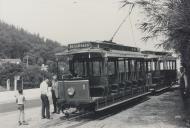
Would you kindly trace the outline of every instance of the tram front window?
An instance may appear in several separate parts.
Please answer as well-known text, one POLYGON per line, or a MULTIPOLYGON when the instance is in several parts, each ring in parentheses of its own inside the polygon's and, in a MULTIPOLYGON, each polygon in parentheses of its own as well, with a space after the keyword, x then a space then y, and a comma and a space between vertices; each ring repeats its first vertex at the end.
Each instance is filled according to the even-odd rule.
POLYGON ((103 65, 102 61, 91 61, 85 62, 87 61, 81 61, 83 62, 77 61, 75 60, 73 64, 73 68, 72 72, 73 76, 77 77, 81 77, 83 78, 93 76, 97 76, 95 77, 102 76, 104 73, 103 69, 103 65))
POLYGON ((73 76, 78 77, 86 77, 87 75, 87 66, 86 62, 80 62, 76 61, 75 63, 74 61, 74 69, 73 76))

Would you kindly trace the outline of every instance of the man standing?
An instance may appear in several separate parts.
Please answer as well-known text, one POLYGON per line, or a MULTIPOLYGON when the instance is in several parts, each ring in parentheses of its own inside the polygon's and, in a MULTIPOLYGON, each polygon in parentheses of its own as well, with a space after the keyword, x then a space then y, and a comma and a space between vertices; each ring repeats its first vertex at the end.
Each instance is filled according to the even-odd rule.
POLYGON ((52 85, 52 90, 51 88, 52 93, 52 97, 54 109, 53 113, 58 113, 57 106, 58 92, 58 85, 57 76, 55 75, 53 76, 52 85))
POLYGON ((187 96, 189 94, 187 94, 189 90, 187 89, 189 89, 188 84, 187 76, 186 73, 186 69, 183 67, 181 67, 180 70, 179 80, 181 91, 183 96, 187 96))
POLYGON ((41 96, 42 106, 42 114, 41 112, 42 116, 42 120, 43 119, 45 118, 50 119, 50 114, 49 110, 50 108, 48 96, 49 92, 48 91, 48 84, 49 80, 47 79, 46 79, 43 81, 42 82, 40 85, 41 96), (45 117, 45 113, 46 111, 46 115, 45 117))

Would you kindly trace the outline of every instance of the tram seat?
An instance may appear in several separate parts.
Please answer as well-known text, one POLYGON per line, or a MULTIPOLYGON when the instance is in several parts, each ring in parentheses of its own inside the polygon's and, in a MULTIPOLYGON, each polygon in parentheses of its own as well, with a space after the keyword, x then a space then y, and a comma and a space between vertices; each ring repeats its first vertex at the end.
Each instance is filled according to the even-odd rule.
POLYGON ((126 83, 122 82, 120 83, 119 84, 119 91, 124 91, 125 89, 125 84, 126 83))
POLYGON ((146 83, 145 82, 143 79, 139 79, 138 82, 138 86, 145 86, 146 83))
POLYGON ((105 86, 97 86, 95 87, 91 87, 90 90, 91 97, 100 97, 104 95, 105 90, 105 86))
POLYGON ((138 90, 142 87, 138 86, 138 81, 133 80, 132 83, 132 88, 133 92, 138 92, 138 90))
POLYGON ((139 79, 138 81, 137 79, 137 84, 138 86, 142 86, 143 83, 141 79, 139 79))
POLYGON ((96 101, 102 99, 104 97, 92 97, 92 101, 96 101))
POLYGON ((118 93, 119 89, 119 84, 112 84, 111 87, 111 93, 118 93))
POLYGON ((138 81, 133 80, 132 83, 132 87, 136 87, 134 88, 138 87, 138 81))
POLYGON ((155 88, 159 85, 155 83, 150 86, 155 88))
POLYGON ((127 90, 131 90, 132 84, 132 82, 128 80, 126 80, 125 83, 125 89, 127 90))

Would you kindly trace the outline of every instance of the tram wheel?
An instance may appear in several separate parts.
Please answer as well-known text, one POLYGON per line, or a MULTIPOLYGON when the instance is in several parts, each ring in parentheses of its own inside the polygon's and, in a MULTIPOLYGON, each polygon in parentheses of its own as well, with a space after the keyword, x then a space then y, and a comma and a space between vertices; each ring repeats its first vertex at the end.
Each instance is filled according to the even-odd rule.
POLYGON ((65 112, 65 117, 68 118, 69 118, 70 114, 67 112, 65 112))

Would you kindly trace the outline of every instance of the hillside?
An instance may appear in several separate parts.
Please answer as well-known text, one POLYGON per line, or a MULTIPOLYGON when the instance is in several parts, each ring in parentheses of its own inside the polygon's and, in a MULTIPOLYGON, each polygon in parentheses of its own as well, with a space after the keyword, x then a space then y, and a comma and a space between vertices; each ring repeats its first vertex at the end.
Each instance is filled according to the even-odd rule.
POLYGON ((60 52, 66 49, 66 47, 61 45, 57 42, 49 39, 45 39, 36 34, 32 34, 28 32, 21 28, 18 28, 12 25, 9 25, 5 23, 0 21, 0 59, 20 59, 24 63, 19 65, 15 64, 7 63, 0 65, 0 86, 4 88, 6 88, 6 83, 7 79, 11 79, 11 87, 10 85, 11 90, 13 89, 14 85, 14 76, 18 75, 22 77, 23 83, 24 88, 30 88, 39 87, 39 85, 44 76, 51 76, 53 72, 54 74, 57 73, 57 68, 55 58, 55 53, 60 52), (41 71, 41 65, 44 64, 48 65, 48 70, 47 72, 41 71), (25 63, 28 62, 27 64, 25 63))
POLYGON ((47 63, 48 60, 55 60, 54 53, 61 51, 62 51, 67 47, 62 46, 57 42, 49 39, 45 39, 39 36, 40 35, 32 34, 30 33, 21 28, 16 28, 15 26, 6 24, 6 23, 0 21, 0 58, 20 58, 21 60, 25 60, 28 55, 29 59, 29 60, 31 64, 36 64, 47 63))

